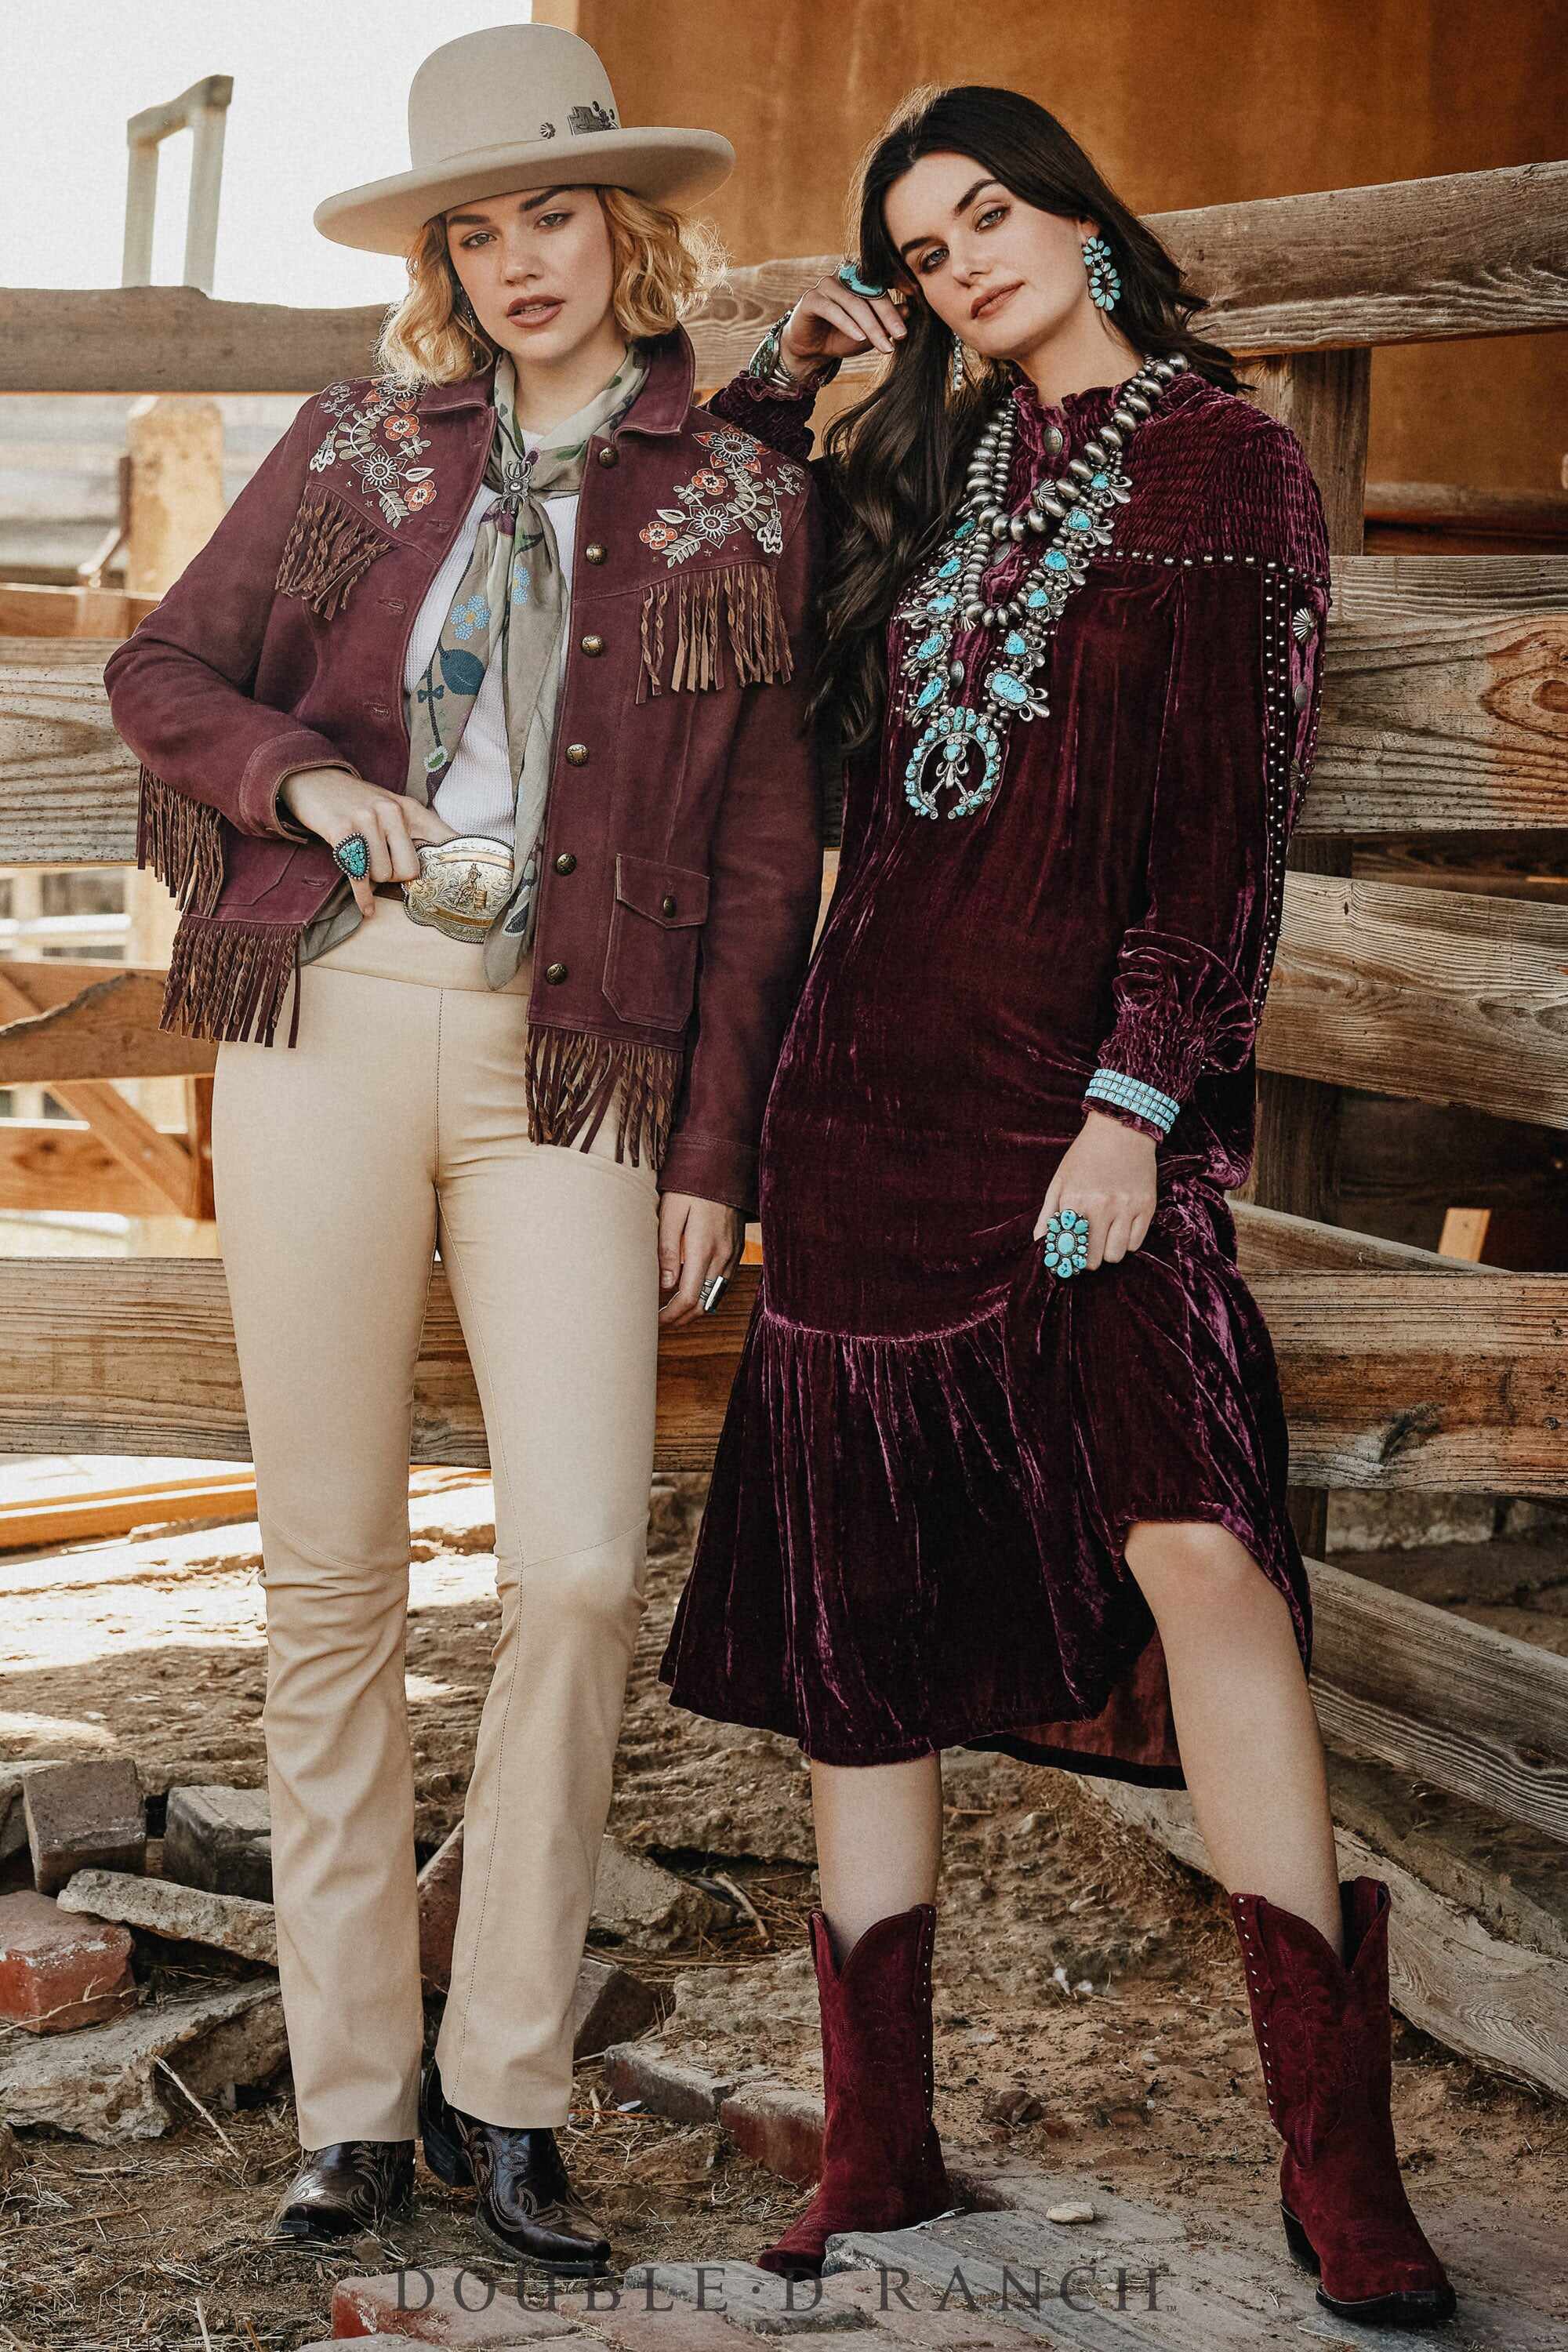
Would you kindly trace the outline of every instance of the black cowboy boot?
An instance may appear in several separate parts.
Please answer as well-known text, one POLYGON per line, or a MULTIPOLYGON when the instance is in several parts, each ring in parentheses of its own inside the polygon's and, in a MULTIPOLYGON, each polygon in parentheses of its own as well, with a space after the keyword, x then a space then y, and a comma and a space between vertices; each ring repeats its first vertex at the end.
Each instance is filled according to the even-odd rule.
POLYGON ((473 2185, 478 2192, 477 2219, 483 2232, 508 2255, 567 2275, 597 2276, 607 2265, 611 2246, 592 2213, 574 2194, 552 2128, 499 2126, 460 2113, 447 2102, 434 2059, 422 2078, 419 2116, 425 2159, 433 2173, 449 2185, 473 2185))
POLYGON ((273 2237, 299 2243, 313 2244, 380 2229, 411 2201, 414 2179, 414 2142, 348 2139, 301 2151, 305 2161, 274 2212, 273 2237))

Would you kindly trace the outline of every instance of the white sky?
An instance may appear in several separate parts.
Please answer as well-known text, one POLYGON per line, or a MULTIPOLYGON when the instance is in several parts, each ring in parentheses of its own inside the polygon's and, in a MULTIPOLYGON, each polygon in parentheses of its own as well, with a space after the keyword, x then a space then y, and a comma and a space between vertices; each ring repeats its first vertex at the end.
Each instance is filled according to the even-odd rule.
MULTIPOLYGON (((311 212, 322 195, 407 168, 406 92, 416 65, 441 42, 485 26, 528 20, 529 0, 0 0, 0 86, 8 93, 0 163, 0 282, 10 287, 104 288, 121 283, 129 117, 214 73, 231 74, 236 86, 227 121, 214 291, 216 297, 311 306, 394 300, 405 284, 401 260, 331 245, 312 226, 311 212)), ((191 136, 182 131, 161 146, 153 278, 176 283, 182 275, 191 136)))

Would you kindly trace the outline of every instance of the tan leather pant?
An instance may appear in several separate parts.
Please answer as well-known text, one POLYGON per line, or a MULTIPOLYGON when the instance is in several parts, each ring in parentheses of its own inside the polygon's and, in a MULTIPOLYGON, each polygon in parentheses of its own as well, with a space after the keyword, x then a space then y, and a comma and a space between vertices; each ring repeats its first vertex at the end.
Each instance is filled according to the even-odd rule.
POLYGON ((460 1914, 437 2054, 445 2091, 458 2108, 502 2126, 559 2125, 570 2111, 573 1996, 590 1913, 630 1658, 643 1605, 658 1339, 657 1190, 650 1169, 615 1162, 612 1120, 588 1153, 529 1142, 522 1090, 530 966, 494 993, 483 985, 479 948, 412 923, 396 899, 380 897, 372 919, 302 971, 299 1043, 219 1047, 213 1130, 216 1207, 258 1478, 268 1640, 266 1734, 280 1977, 302 2145, 415 2135, 422 2016, 404 1653, 410 1554, 407 1490, 413 1380, 435 1244, 438 1244, 479 1384, 494 1475, 501 1622, 468 1799, 460 1914))

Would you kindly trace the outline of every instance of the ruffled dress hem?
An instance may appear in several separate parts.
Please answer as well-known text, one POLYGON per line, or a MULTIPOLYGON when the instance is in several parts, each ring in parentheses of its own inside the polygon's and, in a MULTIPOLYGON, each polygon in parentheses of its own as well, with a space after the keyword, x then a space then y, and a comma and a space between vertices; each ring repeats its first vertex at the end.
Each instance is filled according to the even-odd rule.
MULTIPOLYGON (((1005 1753, 1022 1762, 1047 1765, 1091 1777, 1120 1779, 1138 1785, 1185 1790, 1185 1775, 1178 1762, 1151 1762, 1047 1738, 1030 1738, 1029 1727, 1052 1729, 1071 1722, 1093 1723, 1102 1715, 1118 1685, 1137 1671, 1145 1653, 1123 1663, 1098 1703, 1077 1717, 1058 1716, 1047 1725, 1038 1711, 1025 1710, 1011 1721, 982 1731, 970 1727, 951 1727, 872 1750, 861 1743, 854 1752, 838 1752, 835 1743, 814 1740, 797 1715, 782 1708, 741 1712, 727 1693, 706 1703, 693 1692, 681 1670, 671 1669, 668 1654, 657 1678, 670 1688, 671 1703, 694 1715, 773 1732, 795 1740, 808 1759, 834 1767, 851 1768, 916 1760, 954 1747, 1005 1753)), ((1204 1524, 1223 1526, 1247 1550, 1268 1582, 1286 1598, 1305 1672, 1310 1661, 1310 1616, 1304 1622, 1295 1595, 1279 1578, 1270 1575, 1253 1530, 1243 1515, 1206 1501, 1170 1511, 1140 1513, 1128 1521, 1117 1556, 1120 1572, 1131 1576, 1125 1562, 1125 1539, 1136 1525, 1204 1524)))

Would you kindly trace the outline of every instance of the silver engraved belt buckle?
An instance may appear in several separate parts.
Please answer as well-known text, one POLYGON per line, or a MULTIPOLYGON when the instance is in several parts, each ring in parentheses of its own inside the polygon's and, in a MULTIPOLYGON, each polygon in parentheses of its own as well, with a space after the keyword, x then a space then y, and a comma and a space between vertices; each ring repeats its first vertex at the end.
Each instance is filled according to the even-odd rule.
POLYGON ((402 882, 405 913, 417 923, 435 928, 452 939, 482 944, 493 920, 507 901, 512 884, 512 854, 508 845, 491 836, 461 834, 440 843, 415 845, 422 871, 416 880, 402 882))

